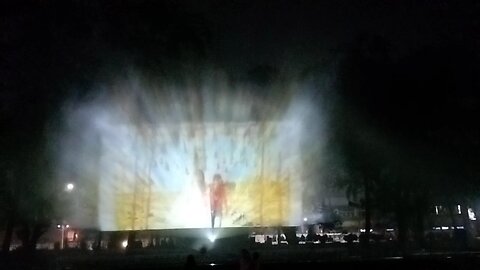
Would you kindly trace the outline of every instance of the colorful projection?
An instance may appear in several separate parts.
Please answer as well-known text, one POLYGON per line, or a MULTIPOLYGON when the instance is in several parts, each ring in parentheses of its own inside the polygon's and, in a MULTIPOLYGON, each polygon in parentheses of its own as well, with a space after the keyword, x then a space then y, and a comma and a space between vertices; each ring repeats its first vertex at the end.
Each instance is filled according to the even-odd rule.
POLYGON ((75 183, 75 189, 62 197, 63 203, 57 204, 64 220, 77 227, 99 229, 104 231, 259 226, 296 226, 303 222, 304 211, 312 200, 317 198, 321 176, 320 165, 325 134, 323 127, 325 123, 315 92, 294 83, 281 83, 273 85, 269 91, 230 84, 225 80, 211 75, 201 82, 179 86, 132 78, 114 80, 90 96, 65 102, 61 117, 61 127, 53 137, 52 152, 56 156, 55 172, 59 187, 68 182, 75 183))
POLYGON ((101 169, 98 193, 98 221, 102 230, 135 230, 152 229, 290 225, 298 223, 298 216, 301 211, 301 192, 299 139, 296 133, 296 124, 291 122, 208 122, 206 123, 171 123, 159 125, 116 125, 101 133, 99 140, 101 157, 98 162, 101 169))

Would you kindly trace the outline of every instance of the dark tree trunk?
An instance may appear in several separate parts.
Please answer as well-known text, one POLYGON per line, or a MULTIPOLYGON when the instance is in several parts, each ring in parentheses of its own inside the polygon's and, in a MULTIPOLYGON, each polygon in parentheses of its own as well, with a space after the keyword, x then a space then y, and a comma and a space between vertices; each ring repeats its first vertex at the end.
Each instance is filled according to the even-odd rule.
POLYGON ((453 203, 449 203, 447 206, 448 208, 448 212, 451 222, 451 227, 454 227, 456 230, 457 224, 457 223, 454 211, 453 210, 453 203))
POLYGON ((22 248, 24 249, 28 249, 29 242, 30 236, 30 229, 28 225, 24 223, 20 228, 20 229, 16 231, 17 236, 20 240, 22 244, 22 248))
POLYGON ((407 223, 406 216, 404 213, 403 209, 397 209, 396 218, 397 216, 398 232, 398 242, 400 250, 402 254, 402 255, 406 255, 407 251, 407 236, 408 228, 407 223))
POLYGON ((425 236, 424 232, 424 228, 425 220, 424 213, 420 210, 418 210, 416 214, 415 225, 415 237, 420 248, 423 249, 426 247, 425 236))
POLYGON ((47 230, 48 226, 49 225, 43 224, 36 224, 32 226, 26 223, 22 225, 22 226, 16 233, 18 237, 22 243, 22 248, 27 252, 31 252, 35 251, 37 243, 42 234, 47 230))
POLYGON ((457 228, 458 224, 456 218, 456 217, 453 206, 456 205, 450 201, 449 201, 447 205, 447 210, 451 221, 450 228, 454 228, 452 229, 453 233, 453 238, 451 242, 450 241, 451 248, 458 249, 462 249, 462 244, 458 236, 459 236, 457 228))
POLYGON ((29 238, 28 250, 33 252, 36 248, 36 245, 41 236, 43 235, 48 227, 48 225, 44 224, 36 224, 33 226, 33 230, 30 239, 29 238))
POLYGON ((365 208, 365 228, 364 245, 368 247, 370 240, 371 221, 371 197, 370 182, 369 178, 364 178, 364 184, 365 208))
POLYGON ((15 221, 15 215, 12 213, 11 212, 8 216, 7 221, 4 238, 3 240, 2 247, 2 251, 5 255, 6 254, 8 253, 10 249, 13 232, 15 221))
POLYGON ((460 203, 462 203, 461 207, 461 214, 464 228, 465 232, 465 248, 469 250, 472 245, 472 242, 474 239, 473 227, 468 215, 468 204, 467 200, 464 200, 460 203))
POLYGON ((98 231, 96 242, 96 244, 94 248, 96 251, 100 251, 101 249, 101 244, 103 236, 103 235, 102 231, 98 231))

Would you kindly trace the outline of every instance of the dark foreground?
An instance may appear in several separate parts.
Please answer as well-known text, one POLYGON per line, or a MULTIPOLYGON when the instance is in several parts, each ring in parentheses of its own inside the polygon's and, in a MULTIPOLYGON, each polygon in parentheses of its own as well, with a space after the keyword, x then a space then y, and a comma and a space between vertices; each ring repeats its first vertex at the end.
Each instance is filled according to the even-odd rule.
MULTIPOLYGON (((410 270, 421 269, 480 269, 480 252, 421 252, 413 253, 407 256, 380 256, 383 250, 374 248, 367 253, 359 249, 353 252, 343 249, 299 247, 290 247, 281 249, 263 249, 251 250, 260 253, 260 269, 326 269, 330 270, 347 269, 366 269, 370 270, 381 269, 406 269, 410 270)), ((239 269, 240 252, 232 252, 233 248, 223 248, 219 250, 210 250, 205 253, 193 250, 169 250, 135 253, 84 253, 76 251, 51 252, 37 252, 33 255, 12 254, 7 257, 2 257, 0 264, 0 269, 41 269, 90 270, 97 269, 101 270, 160 269, 185 269, 185 263, 188 255, 193 255, 197 265, 196 269, 239 269)))

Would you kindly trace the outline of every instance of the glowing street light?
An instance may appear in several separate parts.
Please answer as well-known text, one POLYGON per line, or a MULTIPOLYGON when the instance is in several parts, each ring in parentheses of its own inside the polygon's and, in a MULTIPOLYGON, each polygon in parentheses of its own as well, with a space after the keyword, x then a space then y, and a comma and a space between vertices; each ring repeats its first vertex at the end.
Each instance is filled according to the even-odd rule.
POLYGON ((74 188, 74 184, 72 183, 67 183, 66 186, 66 190, 67 192, 71 192, 74 188))
POLYGON ((128 240, 124 240, 123 242, 122 240, 122 246, 123 248, 127 248, 128 244, 128 240))

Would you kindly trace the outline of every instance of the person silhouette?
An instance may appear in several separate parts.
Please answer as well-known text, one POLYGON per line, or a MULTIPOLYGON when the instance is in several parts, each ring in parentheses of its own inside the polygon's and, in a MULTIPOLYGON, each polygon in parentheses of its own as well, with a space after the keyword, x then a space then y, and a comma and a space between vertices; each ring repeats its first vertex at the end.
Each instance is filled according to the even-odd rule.
POLYGON ((260 256, 259 252, 255 251, 252 255, 252 259, 250 269, 253 270, 259 270, 260 268, 260 256))
POLYGON ((245 249, 242 249, 240 253, 239 269, 242 270, 249 270, 251 269, 252 259, 251 255, 249 251, 245 249))
POLYGON ((188 270, 189 269, 197 269, 197 266, 196 261, 193 255, 191 254, 189 254, 186 259, 186 261, 184 269, 188 270))

